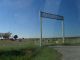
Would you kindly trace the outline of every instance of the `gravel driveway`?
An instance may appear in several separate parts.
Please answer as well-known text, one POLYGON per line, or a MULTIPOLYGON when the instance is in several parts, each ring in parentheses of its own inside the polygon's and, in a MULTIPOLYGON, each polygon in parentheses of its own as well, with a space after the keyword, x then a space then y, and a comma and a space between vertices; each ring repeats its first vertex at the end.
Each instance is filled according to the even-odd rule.
POLYGON ((80 46, 51 46, 54 48, 57 50, 59 50, 57 51, 63 54, 63 59, 61 60, 80 60, 80 46))

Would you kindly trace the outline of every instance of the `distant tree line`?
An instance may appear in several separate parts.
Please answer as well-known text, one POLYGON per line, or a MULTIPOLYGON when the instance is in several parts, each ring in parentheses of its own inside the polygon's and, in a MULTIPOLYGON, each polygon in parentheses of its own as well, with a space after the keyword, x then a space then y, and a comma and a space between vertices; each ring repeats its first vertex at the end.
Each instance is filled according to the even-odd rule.
MULTIPOLYGON (((0 33, 0 38, 3 39, 10 39, 10 38, 12 34, 13 33, 8 32, 6 33, 0 33)), ((13 38, 16 40, 18 37, 18 35, 14 35, 13 38)))

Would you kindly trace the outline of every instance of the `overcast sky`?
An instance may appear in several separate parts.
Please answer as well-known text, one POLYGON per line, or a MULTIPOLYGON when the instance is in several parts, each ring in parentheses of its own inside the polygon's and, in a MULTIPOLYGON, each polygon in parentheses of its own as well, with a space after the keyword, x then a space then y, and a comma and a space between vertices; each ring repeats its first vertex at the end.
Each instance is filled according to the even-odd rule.
MULTIPOLYGON (((80 0, 0 0, 0 32, 10 32, 14 34, 12 35, 16 34, 20 36, 18 37, 25 37, 27 38, 32 37, 36 38, 34 37, 40 37, 40 18, 39 11, 50 12, 48 13, 57 14, 64 16, 65 37, 66 36, 80 36, 80 3, 79 5, 80 1, 80 0)), ((62 36, 61 33, 61 21, 57 21, 54 19, 49 19, 43 18, 43 37, 57 37, 62 36)))

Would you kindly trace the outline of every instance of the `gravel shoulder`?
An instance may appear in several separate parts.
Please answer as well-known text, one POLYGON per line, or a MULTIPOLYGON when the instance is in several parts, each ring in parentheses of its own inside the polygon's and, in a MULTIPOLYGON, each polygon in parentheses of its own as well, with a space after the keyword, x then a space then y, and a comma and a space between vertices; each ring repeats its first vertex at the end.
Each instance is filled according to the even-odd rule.
POLYGON ((62 53, 63 57, 62 60, 80 60, 80 46, 50 46, 52 47, 58 51, 58 52, 62 53))

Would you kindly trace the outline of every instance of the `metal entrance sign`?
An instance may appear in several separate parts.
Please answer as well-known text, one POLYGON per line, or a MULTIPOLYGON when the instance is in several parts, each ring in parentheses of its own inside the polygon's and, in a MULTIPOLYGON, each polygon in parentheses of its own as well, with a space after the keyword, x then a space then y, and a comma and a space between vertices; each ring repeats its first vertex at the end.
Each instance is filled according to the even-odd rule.
POLYGON ((64 17, 59 15, 52 14, 43 12, 40 12, 40 16, 44 18, 47 18, 59 20, 64 20, 64 17))
POLYGON ((41 33, 40 37, 41 35, 40 40, 40 46, 42 46, 42 18, 46 18, 59 20, 62 21, 62 32, 63 44, 64 42, 64 17, 62 16, 49 13, 44 12, 40 12, 40 33, 41 33))

